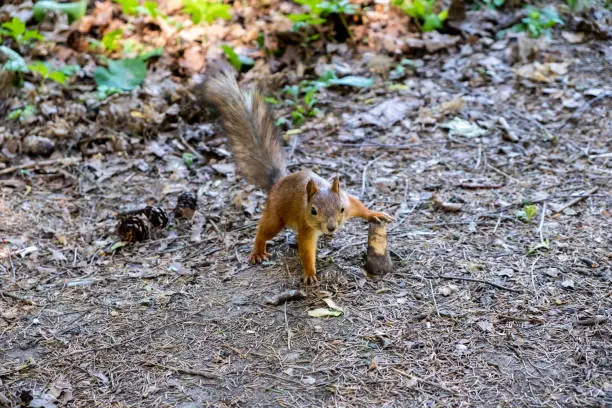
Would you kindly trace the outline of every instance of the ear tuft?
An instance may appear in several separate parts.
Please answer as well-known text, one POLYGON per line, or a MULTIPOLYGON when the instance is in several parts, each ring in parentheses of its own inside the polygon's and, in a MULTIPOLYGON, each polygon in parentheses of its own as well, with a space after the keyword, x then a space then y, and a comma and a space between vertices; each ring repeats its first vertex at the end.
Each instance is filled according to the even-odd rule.
POLYGON ((339 176, 335 176, 332 182, 331 191, 337 194, 340 194, 340 191, 341 189, 339 176))
POLYGON ((318 189, 312 179, 310 179, 307 184, 306 188, 308 199, 309 201, 312 197, 312 196, 318 192, 318 189))

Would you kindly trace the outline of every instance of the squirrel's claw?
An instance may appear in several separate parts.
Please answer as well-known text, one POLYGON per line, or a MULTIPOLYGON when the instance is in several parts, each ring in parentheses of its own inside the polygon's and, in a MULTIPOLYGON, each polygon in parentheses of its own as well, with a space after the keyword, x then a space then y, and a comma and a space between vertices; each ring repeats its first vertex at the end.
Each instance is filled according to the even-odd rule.
POLYGON ((393 217, 383 212, 374 212, 370 215, 369 220, 371 221, 384 222, 389 223, 395 220, 394 219, 393 217))
POLYGON ((270 253, 266 252, 262 253, 256 253, 254 252, 250 254, 249 259, 249 263, 254 264, 258 264, 269 259, 270 253))
POLYGON ((303 284, 313 286, 311 285, 316 285, 318 284, 318 280, 316 276, 317 275, 303 275, 301 279, 301 280, 303 284))

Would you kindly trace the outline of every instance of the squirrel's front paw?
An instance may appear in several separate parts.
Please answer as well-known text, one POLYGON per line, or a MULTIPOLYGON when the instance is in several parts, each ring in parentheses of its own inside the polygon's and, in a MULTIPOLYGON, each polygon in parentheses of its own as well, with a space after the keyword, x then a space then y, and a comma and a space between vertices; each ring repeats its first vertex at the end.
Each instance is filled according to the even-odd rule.
POLYGON ((255 252, 255 251, 250 254, 249 259, 249 263, 254 264, 256 263, 260 263, 269 259, 270 253, 266 252, 261 253, 259 252, 255 252))
POLYGON ((369 221, 373 221, 390 223, 390 222, 394 221, 394 218, 387 214, 383 212, 372 212, 369 216, 369 221))
POLYGON ((308 285, 316 285, 318 284, 318 280, 316 276, 317 275, 309 275, 303 274, 301 280, 303 284, 308 285))

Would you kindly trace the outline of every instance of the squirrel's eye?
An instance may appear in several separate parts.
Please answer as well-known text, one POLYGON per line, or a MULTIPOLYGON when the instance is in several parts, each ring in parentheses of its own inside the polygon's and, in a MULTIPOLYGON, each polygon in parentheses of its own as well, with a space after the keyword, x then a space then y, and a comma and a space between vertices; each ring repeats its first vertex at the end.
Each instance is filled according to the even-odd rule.
POLYGON ((341 213, 344 213, 344 209, 345 210, 343 206, 341 209, 341 213))
POLYGON ((313 206, 311 209, 311 214, 313 215, 317 215, 317 211, 313 206))

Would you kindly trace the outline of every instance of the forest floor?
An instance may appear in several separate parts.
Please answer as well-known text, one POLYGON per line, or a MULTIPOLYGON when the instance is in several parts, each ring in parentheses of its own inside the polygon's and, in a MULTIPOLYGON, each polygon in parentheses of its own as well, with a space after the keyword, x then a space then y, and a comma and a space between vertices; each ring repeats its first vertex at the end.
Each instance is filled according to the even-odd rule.
MULTIPOLYGON (((211 114, 184 97, 158 96, 190 85, 158 72, 151 73, 139 91, 109 97, 96 110, 94 118, 76 92, 51 92, 39 101, 43 111, 36 122, 0 126, 5 136, 68 131, 46 164, 35 167, 22 151, 16 152, 0 171, 0 406, 80 407, 321 406, 609 406, 612 402, 611 310, 612 252, 612 97, 611 42, 590 38, 573 45, 556 30, 550 41, 537 44, 536 62, 522 59, 523 45, 514 38, 462 41, 437 53, 416 52, 404 76, 392 81, 370 72, 372 55, 344 46, 331 46, 318 62, 376 79, 372 88, 325 88, 318 93, 318 104, 323 114, 284 134, 291 169, 308 168, 329 179, 339 174, 346 189, 374 208, 397 218, 388 228, 394 271, 382 277, 367 277, 363 270, 368 228, 362 221, 351 221, 333 236, 322 240, 318 250, 319 287, 302 287, 308 296, 276 306, 266 304, 265 297, 300 288, 301 268, 292 231, 282 232, 269 246, 272 257, 268 264, 253 266, 246 263, 266 196, 236 176, 221 125, 211 114), (114 249, 116 213, 155 203, 171 213, 180 192, 197 191, 198 209, 193 220, 176 220, 149 240, 114 249), (344 311, 339 317, 311 318, 307 311, 326 306, 329 298, 344 311), (452 212, 431 201, 434 194, 460 208, 452 212), (192 151, 193 164, 183 154, 192 151)), ((274 111, 286 116, 286 107, 274 111)))

